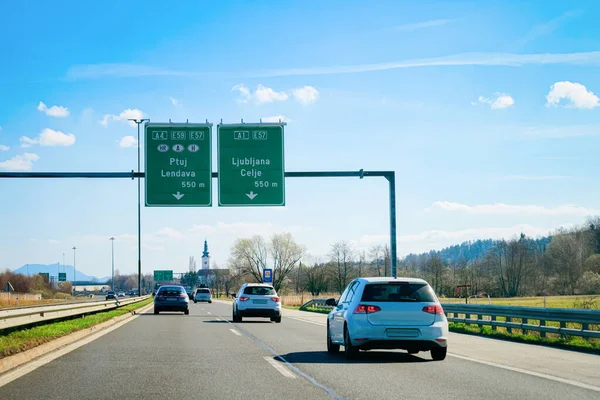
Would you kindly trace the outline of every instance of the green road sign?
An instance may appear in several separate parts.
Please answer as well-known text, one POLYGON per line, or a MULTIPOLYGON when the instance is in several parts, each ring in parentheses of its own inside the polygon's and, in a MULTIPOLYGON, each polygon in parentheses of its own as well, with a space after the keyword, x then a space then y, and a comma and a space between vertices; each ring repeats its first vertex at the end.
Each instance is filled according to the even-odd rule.
POLYGON ((190 124, 148 123, 145 127, 145 206, 164 206, 168 207, 187 206, 212 206, 212 149, 211 142, 212 124, 190 124))
POLYGON ((66 273, 58 273, 58 278, 59 282, 65 282, 66 280, 66 273))
POLYGON ((172 281, 173 279, 173 271, 171 270, 154 270, 154 281, 157 282, 168 281, 172 281))
POLYGON ((217 126, 218 156, 218 196, 219 206, 285 206, 284 123, 279 124, 237 124, 225 125, 221 124, 217 126))

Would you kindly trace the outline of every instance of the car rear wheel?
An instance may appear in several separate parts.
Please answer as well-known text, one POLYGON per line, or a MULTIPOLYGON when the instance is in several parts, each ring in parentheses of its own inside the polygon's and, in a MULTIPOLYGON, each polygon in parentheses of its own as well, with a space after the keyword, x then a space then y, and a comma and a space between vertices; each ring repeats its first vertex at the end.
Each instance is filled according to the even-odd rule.
POLYGON ((189 315, 189 309, 186 309, 184 312, 185 315, 189 315))
POLYGON ((355 359, 359 352, 358 348, 352 345, 347 327, 346 327, 344 331, 344 349, 345 357, 348 359, 355 359))
POLYGON ((159 310, 155 308, 154 310, 154 314, 157 315, 159 314, 159 310))
POLYGON ((441 348, 436 348, 431 350, 431 355, 434 361, 441 361, 445 359, 446 357, 447 351, 447 347, 439 347, 441 348))
POLYGON ((327 349, 328 353, 335 353, 339 352, 340 348, 340 345, 338 344, 333 344, 331 341, 331 336, 329 326, 328 324, 327 329, 327 349))
POLYGON ((194 300, 194 304, 198 303, 196 302, 198 301, 194 300))

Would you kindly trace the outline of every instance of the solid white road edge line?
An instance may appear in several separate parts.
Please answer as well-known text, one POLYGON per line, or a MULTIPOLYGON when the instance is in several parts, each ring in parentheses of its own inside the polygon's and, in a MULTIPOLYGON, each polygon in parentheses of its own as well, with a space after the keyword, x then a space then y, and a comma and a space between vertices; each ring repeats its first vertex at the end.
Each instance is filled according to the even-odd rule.
POLYGON ((266 356, 268 357, 264 357, 265 360, 279 372, 284 376, 288 378, 296 379, 296 375, 294 374, 287 368, 281 363, 275 360, 271 357, 266 356))
POLYGON ((229 329, 232 333, 238 336, 241 336, 241 333, 234 329, 229 329))
POLYGON ((457 358, 490 366, 504 369, 512 371, 555 381, 579 387, 600 392, 600 387, 595 386, 584 383, 571 380, 570 379, 562 378, 542 373, 534 372, 519 368, 491 362, 476 359, 451 353, 447 355, 457 358))
MULTIPOLYGON (((555 381, 595 391, 600 391, 600 387, 559 377, 537 372, 530 371, 516 367, 509 366, 497 363, 477 359, 448 352, 448 355, 457 358, 490 366, 525 374, 555 381)), ((320 326, 325 326, 327 325, 304 319, 287 316, 287 318, 320 326)))
POLYGON ((149 310, 154 305, 150 303, 150 305, 139 310, 135 315, 116 324, 84 338, 78 341, 68 345, 62 348, 47 354, 37 359, 17 367, 0 377, 0 388, 7 384, 62 356, 71 352, 107 334, 132 321, 140 316, 142 312, 149 310))

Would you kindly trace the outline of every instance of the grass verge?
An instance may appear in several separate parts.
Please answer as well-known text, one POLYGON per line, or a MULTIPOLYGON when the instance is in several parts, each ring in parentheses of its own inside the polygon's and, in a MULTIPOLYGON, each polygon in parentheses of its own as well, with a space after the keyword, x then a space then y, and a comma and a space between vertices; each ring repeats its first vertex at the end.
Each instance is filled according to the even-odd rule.
POLYGON ((46 324, 28 329, 22 329, 4 334, 0 331, 0 358, 10 356, 30 349, 53 340, 80 330, 85 329, 131 312, 152 303, 154 299, 150 298, 137 303, 126 305, 114 310, 87 315, 83 318, 79 318, 46 324))
POLYGON ((509 333, 506 331, 494 330, 489 326, 484 326, 480 327, 475 325, 469 325, 462 323, 457 323, 449 322, 449 330, 452 332, 492 337, 499 339, 523 343, 543 345, 567 349, 572 350, 588 352, 596 354, 600 354, 600 341, 589 341, 583 338, 574 336, 558 337, 542 337, 538 335, 530 334, 509 333))

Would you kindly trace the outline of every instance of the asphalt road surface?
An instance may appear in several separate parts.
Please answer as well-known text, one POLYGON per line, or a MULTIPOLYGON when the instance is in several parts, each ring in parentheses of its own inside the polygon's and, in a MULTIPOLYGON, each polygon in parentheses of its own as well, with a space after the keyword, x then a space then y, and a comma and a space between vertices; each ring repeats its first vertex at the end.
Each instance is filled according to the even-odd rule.
POLYGON ((198 399, 205 398, 228 399, 421 399, 425 398, 452 399, 478 398, 491 399, 599 399, 600 373, 600 357, 533 346, 515 347, 511 343, 454 334, 457 349, 473 350, 473 354, 449 356, 442 362, 432 362, 429 353, 420 353, 413 356, 401 351, 377 351, 361 352, 359 360, 347 361, 342 354, 330 355, 326 352, 324 316, 285 310, 283 321, 279 325, 266 319, 246 319, 241 323, 231 323, 231 305, 219 301, 211 304, 191 304, 191 314, 167 313, 156 316, 149 312, 93 341, 42 366, 0 388, 1 399, 80 399, 84 398, 159 399, 198 399), (514 360, 520 357, 529 360, 529 364, 501 367, 487 361, 496 345, 505 356, 515 351, 514 360), (556 373, 554 379, 537 372, 537 366, 564 368, 556 373), (574 384, 569 375, 587 375, 574 384), (477 347, 481 348, 482 360, 477 362, 470 359, 479 353, 477 347))

